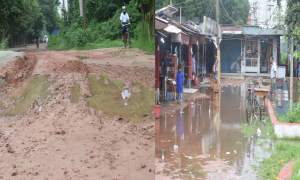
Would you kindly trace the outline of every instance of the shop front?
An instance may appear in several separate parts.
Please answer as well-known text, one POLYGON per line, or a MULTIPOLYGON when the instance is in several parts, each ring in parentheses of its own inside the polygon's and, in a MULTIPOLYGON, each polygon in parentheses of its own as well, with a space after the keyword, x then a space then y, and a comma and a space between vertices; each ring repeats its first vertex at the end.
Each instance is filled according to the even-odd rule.
POLYGON ((278 30, 275 28, 264 28, 257 26, 244 26, 244 35, 242 43, 242 52, 241 73, 256 73, 262 75, 269 75, 270 69, 270 57, 272 56, 276 64, 278 65, 280 61, 280 55, 279 57, 280 47, 280 38, 283 34, 283 30, 278 30))
POLYGON ((237 37, 233 39, 225 38, 222 40, 220 45, 221 57, 221 73, 240 73, 241 71, 241 44, 242 42, 241 37, 237 37))
POLYGON ((270 57, 273 56, 273 58, 278 65, 278 60, 279 40, 279 36, 260 36, 258 37, 245 38, 245 41, 244 39, 242 45, 243 51, 243 56, 246 62, 242 63, 242 64, 245 73, 255 73, 266 74, 270 72, 270 57))

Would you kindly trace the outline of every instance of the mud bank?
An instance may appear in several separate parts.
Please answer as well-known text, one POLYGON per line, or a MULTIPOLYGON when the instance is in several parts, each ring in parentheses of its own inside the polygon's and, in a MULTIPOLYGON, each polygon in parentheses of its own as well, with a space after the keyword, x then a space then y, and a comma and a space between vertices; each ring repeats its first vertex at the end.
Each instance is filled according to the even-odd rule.
MULTIPOLYGON (((147 67, 123 66, 110 63, 87 63, 77 59, 63 58, 52 52, 44 56, 37 58, 35 65, 32 69, 31 76, 27 76, 19 83, 2 95, 0 103, 0 179, 77 179, 81 178, 86 179, 154 179, 154 150, 155 144, 154 111, 148 109, 147 113, 139 114, 140 120, 136 122, 130 121, 128 117, 122 116, 122 114, 108 115, 106 111, 89 106, 89 100, 93 97, 89 76, 93 76, 99 80, 103 80, 102 86, 109 86, 112 79, 122 82, 132 95, 130 98, 142 96, 145 88, 154 91, 154 70, 147 67), (17 108, 25 109, 24 113, 13 109, 17 108), (137 87, 137 83, 142 85, 137 87)), ((128 107, 135 103, 128 101, 128 107)), ((35 56, 29 53, 28 57, 35 56)))
MULTIPOLYGON (((10 60, 6 62, 0 66, 0 92, 4 92, 12 90, 16 85, 30 77, 32 73, 37 62, 37 58, 36 55, 32 54, 26 54, 18 53, 23 55, 21 56, 12 57, 11 55, 4 58, 4 60, 8 58, 9 59, 13 58, 15 60, 10 60)), ((10 51, 6 51, 4 52, 8 52, 10 51)))

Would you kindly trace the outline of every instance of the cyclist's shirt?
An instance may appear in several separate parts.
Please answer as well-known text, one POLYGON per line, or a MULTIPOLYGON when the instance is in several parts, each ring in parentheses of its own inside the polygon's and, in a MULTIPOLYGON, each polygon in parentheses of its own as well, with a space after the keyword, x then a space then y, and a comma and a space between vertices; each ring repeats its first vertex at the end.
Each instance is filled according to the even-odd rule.
POLYGON ((129 20, 127 19, 130 19, 128 15, 128 14, 127 12, 124 16, 124 14, 122 11, 120 18, 120 20, 124 23, 125 23, 129 20))

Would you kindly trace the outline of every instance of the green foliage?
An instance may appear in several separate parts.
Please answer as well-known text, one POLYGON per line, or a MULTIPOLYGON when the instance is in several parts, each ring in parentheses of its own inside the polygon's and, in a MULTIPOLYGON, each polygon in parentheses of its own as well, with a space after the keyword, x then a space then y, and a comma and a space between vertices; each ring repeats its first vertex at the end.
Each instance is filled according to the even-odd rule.
POLYGON ((291 112, 291 109, 288 109, 286 113, 286 116, 279 116, 277 115, 278 120, 279 122, 288 123, 300 123, 300 108, 296 108, 298 107, 294 105, 291 112))
MULTIPOLYGON (((94 19, 88 22, 87 21, 86 31, 84 31, 83 26, 83 17, 79 16, 77 18, 73 18, 72 23, 70 27, 62 24, 59 32, 57 35, 49 37, 48 47, 54 49, 58 50, 79 49, 93 49, 113 47, 122 47, 121 32, 121 25, 119 20, 122 9, 120 8, 113 12, 114 16, 106 21, 98 23, 98 19, 94 19)), ((131 24, 129 26, 131 39, 132 43, 132 47, 138 47, 151 53, 154 53, 155 38, 153 36, 150 42, 142 39, 142 34, 141 15, 133 1, 131 1, 127 6, 126 4, 126 9, 129 15, 131 24)), ((78 15, 76 9, 74 12, 74 17, 78 15)), ((144 29, 144 33, 147 33, 147 29, 144 29)))
POLYGON ((293 54, 294 59, 298 60, 300 56, 300 51, 299 53, 296 49, 293 54))
MULTIPOLYGON (((237 24, 242 25, 247 24, 248 16, 250 9, 250 4, 248 0, 219 0, 219 10, 220 14, 219 16, 220 20, 220 24, 234 24, 230 18, 229 19, 229 15, 237 24), (225 7, 228 13, 228 15, 226 12, 224 8, 224 7, 225 7), (223 8, 222 4, 222 2, 224 6, 223 8)), ((200 24, 203 20, 203 16, 207 16, 215 20, 216 22, 216 8, 215 1, 207 0, 192 0, 188 1, 184 0, 173 0, 172 3, 174 7, 178 8, 182 5, 182 16, 184 16, 191 21, 193 17, 200 17, 200 22, 195 22, 200 24)), ((155 7, 157 8, 161 8, 161 6, 166 6, 170 4, 170 0, 156 0, 155 2, 157 6, 155 7)), ((175 16, 179 16, 179 12, 175 14, 175 16)))
POLYGON ((287 62, 288 54, 286 53, 282 53, 281 56, 280 63, 283 64, 287 64, 287 62))
MULTIPOLYGON (((86 0, 86 16, 88 21, 95 20, 97 20, 97 22, 102 22, 107 20, 114 16, 116 11, 118 10, 121 11, 122 7, 122 5, 129 4, 130 0, 124 0, 126 1, 118 0, 86 0)), ((129 9, 126 8, 127 12, 130 13, 129 9)))
POLYGON ((2 43, 0 43, 0 50, 7 49, 8 47, 8 42, 9 38, 7 37, 5 38, 4 39, 2 43))
POLYGON ((285 15, 284 23, 286 27, 285 36, 287 39, 291 39, 293 36, 294 42, 296 44, 300 43, 299 38, 300 40, 300 25, 299 27, 300 21, 300 1, 298 0, 287 0, 286 16, 285 15))
POLYGON ((52 32, 57 26, 57 22, 60 20, 57 17, 57 5, 59 5, 59 1, 55 0, 11 0, 9 1, 5 1, 1 2, 0 7, 0 35, 1 37, 0 42, 4 40, 5 37, 9 34, 13 36, 20 33, 25 34, 26 39, 34 39, 34 35, 37 33, 40 34, 43 28, 46 27, 48 32, 52 32))
POLYGON ((41 9, 41 13, 43 13, 43 22, 46 27, 47 31, 50 33, 54 32, 52 31, 58 28, 59 19, 57 17, 58 11, 57 13, 57 8, 59 5, 59 1, 49 0, 38 0, 39 5, 41 9))
MULTIPOLYGON (((63 36, 62 37, 62 32, 59 32, 59 34, 54 36, 52 35, 49 36, 48 48, 54 49, 57 50, 71 50, 69 49, 78 50, 101 49, 101 48, 122 47, 122 42, 121 38, 118 38, 113 40, 105 39, 90 41, 79 47, 73 45, 75 44, 66 43, 71 41, 65 41, 68 39, 63 36)), ((135 34, 133 35, 131 40, 132 44, 131 48, 138 48, 153 54, 155 53, 155 38, 153 37, 150 42, 142 39, 142 27, 141 23, 138 23, 135 29, 131 30, 132 34, 135 34)), ((72 33, 69 29, 68 32, 72 33)), ((144 31, 147 32, 146 28, 144 31)), ((84 32, 83 29, 82 32, 84 32)))

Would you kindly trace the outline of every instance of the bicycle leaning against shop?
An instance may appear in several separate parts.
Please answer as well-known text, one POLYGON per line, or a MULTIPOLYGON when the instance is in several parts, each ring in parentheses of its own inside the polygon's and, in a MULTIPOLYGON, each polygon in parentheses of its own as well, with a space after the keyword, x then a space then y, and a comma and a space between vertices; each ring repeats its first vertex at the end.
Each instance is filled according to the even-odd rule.
MULTIPOLYGON (((254 79, 254 83, 251 87, 251 84, 249 84, 250 87, 248 88, 249 94, 247 98, 246 105, 246 112, 247 122, 250 123, 248 122, 252 121, 252 117, 254 117, 258 120, 262 121, 262 112, 261 107, 257 98, 254 87, 258 84, 260 88, 260 86, 258 80, 255 80, 254 79)), ((257 77, 259 80, 260 76, 257 76, 257 77)))

